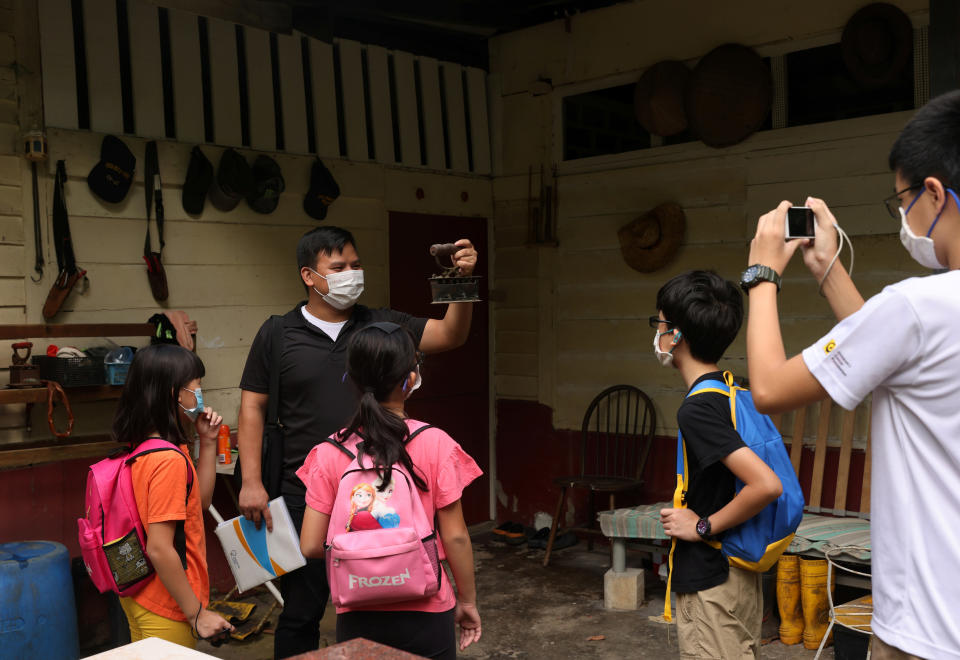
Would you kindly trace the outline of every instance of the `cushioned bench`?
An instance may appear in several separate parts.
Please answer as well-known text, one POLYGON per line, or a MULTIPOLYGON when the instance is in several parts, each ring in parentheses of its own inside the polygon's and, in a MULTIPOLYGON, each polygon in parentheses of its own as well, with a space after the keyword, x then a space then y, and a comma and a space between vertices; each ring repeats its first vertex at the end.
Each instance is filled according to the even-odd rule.
MULTIPOLYGON (((869 527, 870 469, 869 422, 869 400, 853 411, 844 411, 829 400, 812 404, 796 413, 774 416, 773 420, 790 446, 791 461, 801 480, 807 504, 802 522, 787 553, 823 558, 825 552, 841 546, 857 546, 867 549, 848 554, 851 561, 869 564, 870 533, 869 527), (864 429, 863 461, 854 461, 854 436, 858 426, 864 429), (808 420, 816 420, 816 430, 811 442, 804 442, 808 420), (827 507, 824 501, 824 485, 833 485, 833 499, 827 507), (838 438, 839 452, 827 444, 831 436, 838 438), (805 445, 810 446, 811 451, 804 452, 805 445)), ((654 552, 668 552, 670 540, 659 521, 659 511, 670 505, 669 501, 601 512, 597 515, 602 533, 612 541, 613 574, 626 573, 626 546, 628 541, 642 549, 654 552)))

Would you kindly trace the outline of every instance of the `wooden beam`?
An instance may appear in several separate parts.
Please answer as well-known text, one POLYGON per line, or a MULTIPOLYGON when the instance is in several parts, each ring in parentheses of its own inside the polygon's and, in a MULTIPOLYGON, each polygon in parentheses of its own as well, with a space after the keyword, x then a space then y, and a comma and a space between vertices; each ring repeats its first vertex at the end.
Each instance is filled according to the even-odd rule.
POLYGON ((832 402, 830 399, 823 399, 820 404, 819 422, 816 439, 813 473, 810 492, 808 511, 812 513, 818 513, 821 508, 821 499, 824 476, 824 469, 827 450, 827 439, 829 431, 832 402))
POLYGON ((57 338, 129 336, 152 336, 155 330, 155 325, 148 323, 116 323, 86 324, 78 323, 76 324, 26 324, 0 325, 0 340, 39 338, 57 338))
POLYGON ((791 460, 795 473, 799 476, 804 434, 808 407, 805 407, 794 412, 794 420, 791 443, 791 453, 790 451, 791 460))
POLYGON ((960 88, 960 35, 960 4, 954 0, 929 0, 930 15, 929 36, 930 98, 960 88))
POLYGON ((292 33, 292 3, 258 0, 144 0, 149 4, 186 11, 199 15, 218 18, 230 22, 237 23, 274 32, 288 34, 292 33))
POLYGON ((845 411, 843 415, 841 435, 841 444, 833 510, 833 514, 839 516, 846 515, 847 490, 848 490, 850 466, 854 431, 855 411, 845 411))
MULTIPOLYGON (((101 386, 87 386, 64 389, 71 404, 85 402, 118 399, 123 391, 122 386, 114 386, 105 385, 101 386)), ((0 405, 9 404, 42 403, 47 401, 47 387, 31 387, 29 388, 12 388, 0 389, 0 405)))
POLYGON ((69 444, 61 443, 44 446, 0 450, 0 470, 26 467, 28 466, 81 458, 94 458, 108 455, 122 446, 107 435, 100 434, 75 438, 69 444))

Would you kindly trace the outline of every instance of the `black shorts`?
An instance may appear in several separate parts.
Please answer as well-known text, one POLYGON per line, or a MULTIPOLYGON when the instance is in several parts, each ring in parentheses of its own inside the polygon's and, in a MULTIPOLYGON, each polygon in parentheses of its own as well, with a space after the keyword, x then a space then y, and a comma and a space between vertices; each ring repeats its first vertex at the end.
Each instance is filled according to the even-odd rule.
POLYGON ((455 608, 444 612, 398 611, 356 611, 337 614, 336 639, 338 643, 360 637, 405 651, 426 657, 442 660, 455 660, 457 651, 454 618, 455 608))

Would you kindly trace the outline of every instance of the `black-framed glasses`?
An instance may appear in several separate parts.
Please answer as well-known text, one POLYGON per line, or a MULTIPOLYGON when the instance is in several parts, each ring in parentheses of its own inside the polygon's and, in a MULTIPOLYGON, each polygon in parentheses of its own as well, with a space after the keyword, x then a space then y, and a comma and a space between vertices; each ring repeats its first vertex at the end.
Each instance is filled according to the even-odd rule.
POLYGON ((899 209, 901 206, 899 195, 909 191, 918 189, 923 187, 923 184, 915 184, 897 192, 883 200, 883 202, 888 213, 893 219, 900 221, 901 217, 899 209))
POLYGON ((650 327, 654 329, 659 331, 660 327, 660 323, 666 325, 668 331, 675 327, 675 323, 659 318, 659 316, 650 316, 648 318, 650 327))

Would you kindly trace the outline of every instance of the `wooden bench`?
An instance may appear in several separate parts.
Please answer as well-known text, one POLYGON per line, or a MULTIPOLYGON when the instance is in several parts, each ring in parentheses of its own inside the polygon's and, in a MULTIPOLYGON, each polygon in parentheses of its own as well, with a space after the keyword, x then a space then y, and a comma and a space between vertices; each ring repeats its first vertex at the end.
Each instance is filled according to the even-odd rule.
MULTIPOLYGON (((828 398, 797 411, 771 417, 789 446, 790 458, 804 492, 806 506, 803 520, 788 553, 823 558, 824 552, 840 546, 870 547, 869 522, 870 484, 869 398, 853 411, 845 411, 828 398), (858 437, 863 439, 863 447, 854 448, 858 437)), ((613 573, 626 572, 626 546, 628 541, 648 552, 668 553, 670 540, 659 523, 659 509, 671 506, 668 501, 602 512, 598 516, 603 534, 612 541, 613 573)), ((869 551, 851 554, 851 562, 869 563, 869 551)), ((865 586, 865 580, 850 577, 846 581, 857 586, 865 586)))

